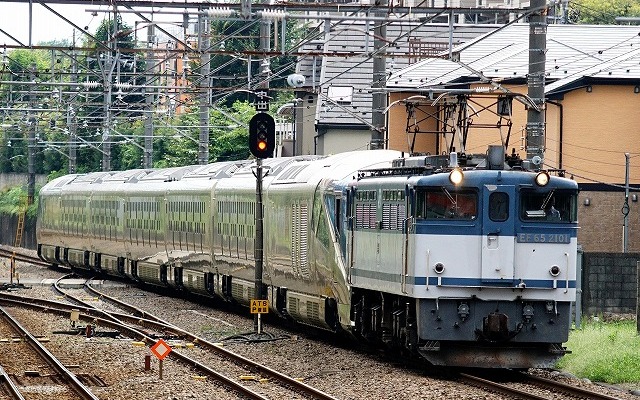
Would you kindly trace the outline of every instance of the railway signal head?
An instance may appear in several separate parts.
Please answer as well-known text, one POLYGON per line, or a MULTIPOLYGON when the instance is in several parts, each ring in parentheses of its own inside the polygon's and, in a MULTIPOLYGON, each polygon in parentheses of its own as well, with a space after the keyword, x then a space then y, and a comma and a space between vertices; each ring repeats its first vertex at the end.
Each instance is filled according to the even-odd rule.
POLYGON ((269 114, 263 113, 258 113, 250 120, 249 127, 249 147, 252 154, 257 158, 268 158, 273 156, 273 152, 275 148, 275 121, 269 114))

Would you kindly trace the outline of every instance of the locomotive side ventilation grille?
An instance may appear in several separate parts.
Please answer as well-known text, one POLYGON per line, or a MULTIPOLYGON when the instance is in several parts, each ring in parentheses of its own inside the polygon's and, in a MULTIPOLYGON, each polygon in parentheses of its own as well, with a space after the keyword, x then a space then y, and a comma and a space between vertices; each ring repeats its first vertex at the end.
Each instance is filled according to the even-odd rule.
POLYGON ((291 233, 291 256, 293 269, 296 274, 305 278, 310 278, 308 259, 308 206, 305 204, 292 204, 292 210, 291 233))
POLYGON ((356 229, 376 229, 376 203, 360 203, 356 205, 356 229))
POLYGON ((390 203, 392 204, 386 203, 388 204, 383 204, 382 213, 382 229, 391 230, 402 230, 403 228, 404 221, 406 218, 406 208, 404 204, 390 203))

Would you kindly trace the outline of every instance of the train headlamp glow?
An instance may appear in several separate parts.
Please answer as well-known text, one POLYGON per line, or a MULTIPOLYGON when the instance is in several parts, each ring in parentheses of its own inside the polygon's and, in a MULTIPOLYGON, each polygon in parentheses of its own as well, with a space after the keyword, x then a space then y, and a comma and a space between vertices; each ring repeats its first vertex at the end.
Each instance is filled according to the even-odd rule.
POLYGON ((450 182, 454 185, 459 185, 462 181, 464 177, 463 170, 459 168, 455 168, 450 172, 449 177, 450 182))
POLYGON ((535 182, 537 185, 542 187, 547 185, 549 183, 550 179, 549 175, 546 171, 542 171, 537 174, 535 178, 535 182))
POLYGON ((560 273, 560 268, 556 265, 555 265, 550 268, 549 272, 553 277, 557 277, 560 273))

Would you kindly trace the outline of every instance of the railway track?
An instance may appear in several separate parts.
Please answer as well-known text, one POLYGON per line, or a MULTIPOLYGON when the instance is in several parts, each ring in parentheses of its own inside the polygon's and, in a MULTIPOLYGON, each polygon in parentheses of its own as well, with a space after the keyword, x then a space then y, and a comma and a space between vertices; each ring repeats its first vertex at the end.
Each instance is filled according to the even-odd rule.
POLYGON ((25 400, 17 385, 15 384, 6 371, 1 365, 0 368, 0 386, 2 389, 1 393, 7 396, 13 400, 25 400))
MULTIPOLYGON (((8 363, 12 362, 12 359, 20 358, 20 362, 12 366, 12 375, 21 374, 25 377, 31 376, 38 377, 42 376, 39 370, 29 371, 19 371, 24 365, 24 360, 30 360, 30 364, 36 366, 45 363, 44 371, 51 371, 45 375, 55 378, 56 386, 64 386, 63 390, 57 392, 57 399, 70 399, 99 400, 96 396, 43 345, 4 308, 0 307, 0 315, 3 321, 3 333, 11 337, 14 336, 7 331, 12 330, 16 335, 15 343, 10 356, 4 360, 5 367, 9 367, 8 363)), ((5 386, 20 399, 19 388, 7 373, 3 371, 6 382, 5 386)))
MULTIPOLYGON (((196 344, 202 350, 209 351, 235 363, 251 368, 247 375, 253 376, 256 380, 267 379, 271 382, 279 381, 284 388, 288 387, 294 392, 303 394, 304 398, 328 398, 319 393, 305 393, 306 388, 299 388, 301 381, 285 377, 281 380, 280 374, 260 365, 250 366, 251 361, 227 351, 218 344, 209 342, 151 314, 144 310, 107 295, 94 288, 89 279, 84 288, 94 297, 89 302, 82 300, 88 296, 70 296, 68 291, 64 291, 56 284, 68 300, 74 302, 74 304, 44 300, 28 300, 33 304, 40 304, 39 309, 58 313, 67 317, 72 309, 78 309, 82 314, 82 321, 111 327, 122 332, 126 330, 120 326, 137 326, 138 333, 131 334, 132 337, 151 345, 157 337, 177 337, 196 344), (111 305, 117 307, 120 311, 109 312, 95 309, 96 299, 111 304, 106 308, 114 309, 111 305)), ((505 378, 498 379, 462 374, 459 380, 466 384, 506 398, 531 399, 574 399, 578 398, 611 400, 619 398, 526 374, 515 374, 505 378)), ((0 305, 4 302, 25 300, 9 293, 4 294, 0 292, 0 305)), ((39 260, 27 255, 21 255, 21 261, 30 262, 39 260)), ((190 365, 196 365, 193 360, 186 358, 180 362, 190 365)), ((206 375, 219 382, 214 375, 210 375, 203 369, 201 374, 206 375)), ((178 356, 178 351, 173 351, 169 358, 178 356)), ((253 398, 264 398, 244 394, 242 397, 253 398)), ((5 255, 13 252, 4 252, 5 255)))
POLYGON ((47 262, 43 261, 37 257, 31 256, 15 250, 11 250, 0 247, 0 257, 9 259, 13 258, 17 261, 26 262, 35 265, 49 268, 55 266, 47 262))
POLYGON ((60 288, 59 281, 53 285, 66 299, 77 303, 73 304, 40 299, 34 299, 8 294, 0 294, 0 303, 7 302, 14 304, 19 303, 33 308, 67 315, 74 309, 81 311, 80 319, 86 322, 109 327, 150 345, 154 343, 159 336, 170 337, 178 337, 195 344, 203 351, 214 355, 222 361, 216 362, 216 369, 209 366, 211 362, 203 362, 174 349, 169 356, 197 369, 201 373, 247 398, 258 399, 267 399, 264 395, 255 392, 248 386, 255 382, 267 382, 278 385, 281 398, 302 396, 306 398, 324 400, 336 399, 330 395, 291 377, 225 349, 219 344, 210 342, 133 306, 101 293, 94 288, 88 288, 94 295, 127 310, 128 314, 104 311, 96 307, 60 288), (240 376, 240 381, 217 371, 220 362, 231 362, 241 370, 232 376, 240 376))
POLYGON ((460 374, 460 380, 469 385, 482 388, 490 392, 501 394, 515 399, 530 400, 546 400, 560 396, 575 399, 602 400, 619 400, 619 398, 578 387, 535 376, 527 373, 511 372, 507 372, 507 375, 501 374, 500 382, 494 378, 484 377, 463 373, 460 374), (535 388, 542 389, 549 394, 542 395, 539 390, 535 390, 535 388))

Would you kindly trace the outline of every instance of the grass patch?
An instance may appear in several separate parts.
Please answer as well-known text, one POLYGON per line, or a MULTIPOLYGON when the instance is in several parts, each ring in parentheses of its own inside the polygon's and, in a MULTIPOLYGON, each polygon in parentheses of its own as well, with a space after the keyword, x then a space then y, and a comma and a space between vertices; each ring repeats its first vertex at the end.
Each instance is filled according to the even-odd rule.
POLYGON ((593 381, 615 384, 640 382, 640 338, 637 334, 635 321, 631 320, 608 322, 590 321, 582 325, 581 329, 571 331, 566 347, 573 352, 565 356, 558 362, 557 367, 581 378, 587 378, 593 381))

